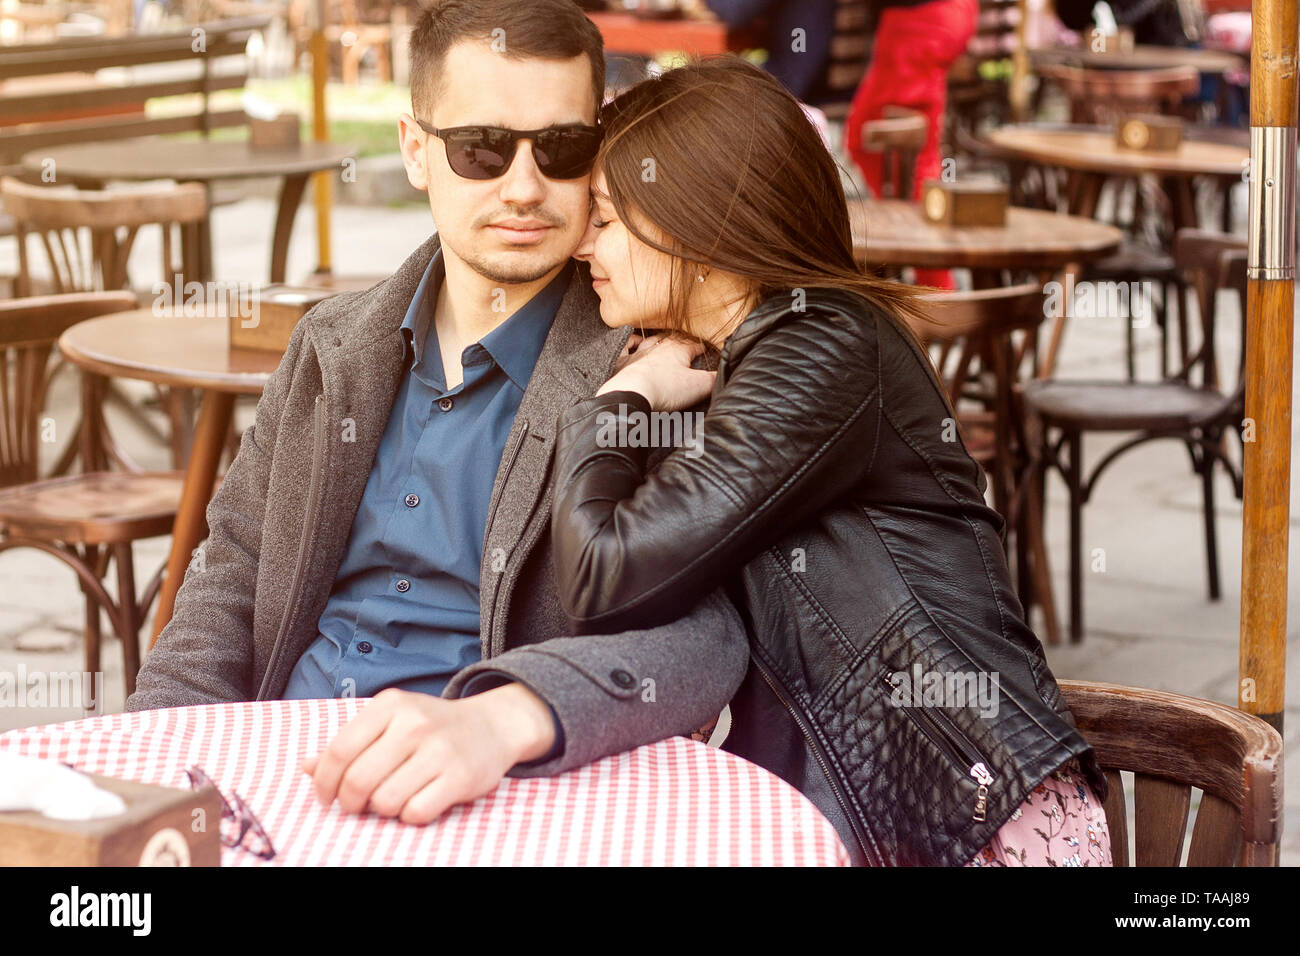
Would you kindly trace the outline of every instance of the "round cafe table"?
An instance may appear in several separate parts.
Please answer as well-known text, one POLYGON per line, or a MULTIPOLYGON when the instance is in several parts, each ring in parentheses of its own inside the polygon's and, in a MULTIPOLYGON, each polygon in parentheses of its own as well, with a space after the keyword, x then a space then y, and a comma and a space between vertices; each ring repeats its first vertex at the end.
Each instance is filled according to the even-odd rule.
MULTIPOLYGON (((200 182, 211 191, 212 184, 219 181, 268 177, 281 178, 270 262, 270 283, 285 282, 288 247, 294 220, 311 173, 337 168, 356 153, 354 145, 308 141, 289 148, 252 148, 247 141, 203 140, 174 140, 157 137, 142 137, 119 141, 68 145, 31 151, 21 158, 26 170, 39 174, 51 164, 56 180, 96 188, 111 180, 143 181, 169 179, 184 182, 200 182)), ((200 234, 200 282, 212 279, 210 224, 205 222, 200 234)))
POLYGON ((996 270, 1021 269, 1045 273, 1054 272, 1071 264, 1087 262, 1110 255, 1118 249, 1123 235, 1117 228, 1097 221, 1038 210, 1009 206, 1004 226, 949 227, 926 220, 919 203, 900 200, 869 199, 850 201, 850 216, 856 257, 861 265, 946 269, 967 267, 977 273, 976 285, 996 284, 996 270))
POLYGON ((1024 125, 993 130, 987 137, 988 144, 1004 157, 1048 167, 1065 169, 1077 175, 1078 184, 1071 194, 1070 213, 1089 218, 1094 215, 1103 184, 1107 176, 1134 177, 1150 174, 1162 178, 1173 201, 1175 228, 1196 225, 1197 218, 1190 183, 1198 177, 1241 178, 1250 154, 1248 145, 1197 139, 1195 130, 1174 150, 1135 150, 1118 147, 1114 131, 1098 127, 1068 126, 1047 128, 1024 125))
POLYGON ((1066 65, 1091 69, 1134 70, 1155 70, 1189 66, 1203 74, 1220 74, 1247 66, 1247 59, 1235 53, 1221 50, 1167 47, 1153 45, 1137 44, 1132 51, 1121 53, 1099 53, 1087 48, 1056 47, 1028 50, 1031 65, 1037 68, 1046 65, 1066 65))
POLYGON ((156 314, 152 309, 139 309, 88 320, 69 328, 59 339, 59 349, 70 362, 95 375, 142 380, 168 386, 201 389, 202 398, 173 533, 166 573, 158 598, 153 634, 154 641, 171 617, 176 595, 193 551, 206 535, 206 513, 231 421, 236 394, 259 394, 282 357, 276 353, 230 349, 227 317, 156 314))
POLYGON ((222 866, 583 865, 741 865, 848 866, 851 858, 828 820, 798 791, 771 773, 739 757, 680 736, 605 758, 555 777, 505 778, 491 794, 453 808, 428 826, 414 826, 369 814, 357 815, 319 805, 310 778, 297 768, 301 758, 317 754, 365 702, 361 699, 242 702, 117 714, 0 733, 0 751, 66 762, 85 772, 183 789, 189 786, 185 770, 198 764, 230 802, 236 792, 260 822, 277 854, 267 862, 243 847, 222 847, 222 866))

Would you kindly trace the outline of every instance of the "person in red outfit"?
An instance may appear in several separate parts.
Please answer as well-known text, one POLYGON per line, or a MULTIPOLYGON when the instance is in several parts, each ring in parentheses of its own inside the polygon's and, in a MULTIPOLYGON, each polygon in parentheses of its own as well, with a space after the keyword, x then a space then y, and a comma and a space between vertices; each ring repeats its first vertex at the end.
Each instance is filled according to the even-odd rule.
MULTIPOLYGON (((941 168, 939 145, 946 102, 947 74, 953 62, 964 52, 977 27, 978 0, 878 0, 879 13, 871 63, 855 95, 845 125, 845 144, 872 193, 880 195, 882 178, 881 155, 861 150, 861 127, 867 122, 882 117, 885 106, 903 106, 925 114, 930 127, 926 143, 917 160, 913 199, 919 199, 923 179, 940 177, 941 168)), ((956 287, 948 270, 916 270, 917 283, 951 290, 956 287)))

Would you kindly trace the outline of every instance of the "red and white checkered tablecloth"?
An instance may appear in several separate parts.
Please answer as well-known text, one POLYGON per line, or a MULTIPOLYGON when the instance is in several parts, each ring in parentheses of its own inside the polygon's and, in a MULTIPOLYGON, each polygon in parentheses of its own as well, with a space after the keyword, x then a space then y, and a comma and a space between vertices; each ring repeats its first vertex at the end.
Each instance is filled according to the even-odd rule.
POLYGON ((187 787, 186 769, 198 763, 227 796, 235 790, 265 826, 278 854, 269 864, 242 848, 223 848, 222 865, 849 865, 849 855, 827 819, 792 786, 748 761, 681 736, 600 760, 579 769, 549 778, 507 778, 492 794, 453 809, 431 825, 421 827, 321 806, 297 761, 320 751, 364 703, 364 699, 247 702, 118 714, 0 733, 0 750, 68 762, 83 771, 161 785, 187 787))

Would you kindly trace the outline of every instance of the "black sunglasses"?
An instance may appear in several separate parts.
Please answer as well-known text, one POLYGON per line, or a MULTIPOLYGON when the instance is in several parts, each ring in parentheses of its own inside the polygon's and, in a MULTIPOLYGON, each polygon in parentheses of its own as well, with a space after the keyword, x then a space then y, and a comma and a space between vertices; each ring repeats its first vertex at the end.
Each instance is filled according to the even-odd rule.
POLYGON ((581 125, 561 126, 535 130, 515 130, 486 126, 467 126, 439 129, 417 120, 418 125, 427 133, 444 140, 449 167, 461 177, 473 180, 489 180, 502 176, 511 167, 520 139, 532 140, 534 159, 541 173, 551 179, 575 179, 590 172, 603 137, 601 127, 581 125))

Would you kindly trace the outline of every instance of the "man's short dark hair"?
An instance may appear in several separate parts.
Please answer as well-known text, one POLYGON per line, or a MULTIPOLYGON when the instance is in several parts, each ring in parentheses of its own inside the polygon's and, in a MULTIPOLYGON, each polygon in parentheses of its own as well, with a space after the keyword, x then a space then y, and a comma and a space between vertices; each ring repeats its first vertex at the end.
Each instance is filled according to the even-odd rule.
POLYGON ((427 120, 442 89, 442 65, 453 44, 474 39, 497 44, 505 56, 512 58, 568 59, 585 54, 590 59, 595 108, 599 110, 604 98, 605 67, 601 34, 573 0, 436 0, 420 17, 411 34, 409 44, 413 116, 427 120))

